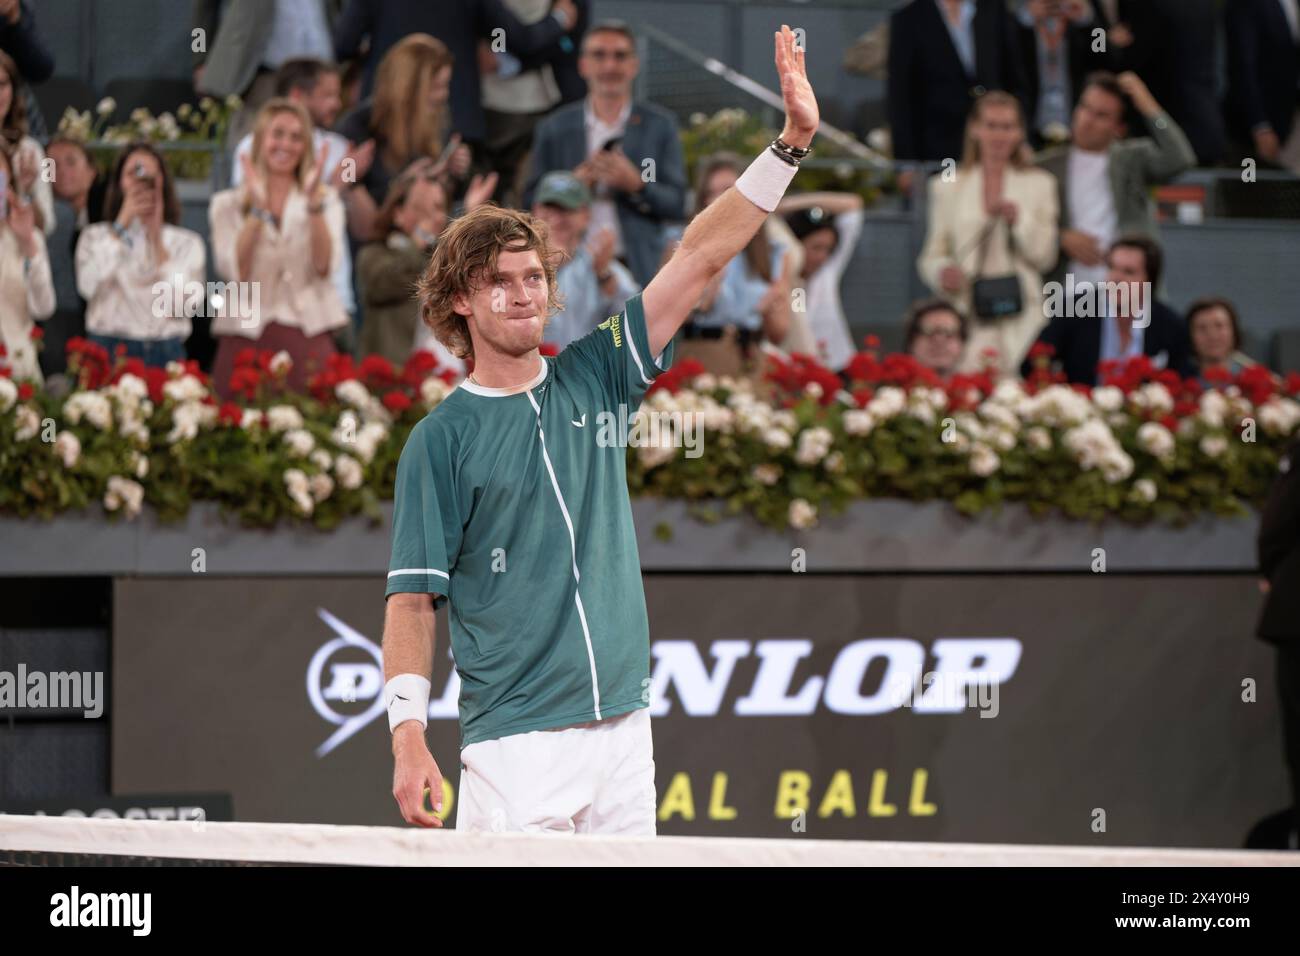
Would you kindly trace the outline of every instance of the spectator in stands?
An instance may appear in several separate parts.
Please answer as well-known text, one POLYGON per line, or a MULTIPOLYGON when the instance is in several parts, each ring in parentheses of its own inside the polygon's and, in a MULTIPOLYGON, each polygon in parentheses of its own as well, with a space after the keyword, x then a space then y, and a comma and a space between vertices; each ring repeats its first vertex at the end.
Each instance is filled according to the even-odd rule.
POLYGON ((968 320, 946 300, 933 298, 915 302, 909 310, 904 331, 904 352, 946 379, 956 371, 964 353, 969 331, 968 320))
POLYGON ((593 235, 589 233, 591 192, 573 173, 556 170, 544 176, 536 191, 532 213, 547 224, 550 245, 565 254, 557 270, 556 284, 566 306, 548 322, 544 338, 561 349, 589 332, 608 317, 621 311, 626 300, 641 290, 629 271, 614 258, 614 237, 607 228, 593 235))
POLYGON ((232 140, 240 139, 252 123, 263 103, 274 95, 276 71, 289 60, 300 58, 333 59, 332 29, 343 0, 224 0, 194 0, 192 25, 207 41, 194 55, 193 70, 195 89, 220 98, 238 93, 245 105, 232 121, 229 135, 232 140))
POLYGON ((249 284, 257 291, 250 316, 229 307, 213 321, 213 332, 219 341, 212 375, 218 394, 227 395, 236 353, 247 347, 288 352, 294 363, 287 384, 292 389, 302 389, 309 375, 318 370, 335 351, 331 334, 349 322, 332 279, 345 238, 344 208, 336 193, 323 183, 325 154, 311 154, 312 121, 303 107, 286 99, 270 99, 259 113, 242 185, 214 195, 209 209, 211 237, 217 275, 234 283, 249 284))
POLYGON ((46 236, 54 230, 53 190, 47 178, 40 175, 45 155, 39 143, 29 135, 26 112, 25 85, 14 61, 8 54, 0 51, 0 146, 9 152, 10 172, 15 178, 10 184, 21 199, 33 202, 37 226, 46 236))
MULTIPOLYGON (((388 196, 378 214, 376 239, 360 248, 357 258, 357 276, 366 314, 360 342, 361 355, 379 354, 396 364, 404 363, 416 347, 422 325, 414 288, 448 219, 450 200, 448 186, 428 169, 414 168, 400 175, 393 182, 388 196)), ((496 185, 495 176, 475 177, 466 195, 465 212, 470 211, 489 198, 496 185)), ((418 345, 437 354, 442 365, 460 369, 464 364, 434 340, 418 345)))
POLYGON ((426 34, 414 34, 402 40, 388 52, 379 68, 374 95, 357 106, 341 119, 337 128, 350 142, 374 141, 374 160, 353 188, 347 189, 349 227, 354 238, 367 242, 375 233, 376 212, 387 196, 392 180, 412 162, 434 163, 448 143, 447 170, 456 178, 465 177, 470 165, 470 153, 455 134, 449 138, 447 102, 453 73, 451 55, 444 43, 426 34))
POLYGON ((45 41, 37 29, 32 0, 0 0, 0 50, 10 56, 27 85, 23 93, 30 135, 42 142, 46 139, 47 131, 39 105, 31 92, 30 85, 40 85, 54 74, 55 64, 54 59, 45 41))
POLYGON ((1100 24, 1107 29, 1107 68, 1116 73, 1136 72, 1184 132, 1201 164, 1210 165, 1221 156, 1224 146, 1224 128, 1218 101, 1218 72, 1215 64, 1219 0, 1093 0, 1100 24))
POLYGON ((555 0, 548 16, 529 24, 523 23, 503 0, 459 0, 433 3, 428 0, 350 0, 335 30, 335 55, 340 62, 365 56, 362 93, 367 97, 378 83, 382 61, 396 45, 411 34, 428 34, 445 45, 457 66, 451 79, 450 94, 451 125, 469 144, 478 144, 486 136, 477 55, 478 40, 503 38, 507 51, 520 58, 557 52, 567 33, 577 26, 578 15, 574 0, 555 0))
POLYGON ((802 266, 792 282, 792 288, 803 290, 803 314, 807 319, 815 356, 827 367, 835 371, 841 371, 856 351, 840 297, 840 285, 843 274, 852 258, 862 230, 864 218, 862 197, 856 193, 812 192, 784 197, 776 209, 803 248, 802 266))
POLYGON ((1119 235, 1155 235, 1156 223, 1150 192, 1153 185, 1169 181, 1195 164, 1195 156, 1185 136, 1135 73, 1116 75, 1100 72, 1089 76, 1072 120, 1072 145, 1052 150, 1040 157, 1039 165, 1056 177, 1061 215, 1059 259, 1053 271, 1056 279, 1063 282, 1067 272, 1073 274, 1076 282, 1102 282, 1106 273, 1103 253, 1119 235), (1127 97, 1147 120, 1152 137, 1125 139, 1124 115, 1127 97))
POLYGON ((1257 637, 1276 647, 1276 676, 1284 753, 1291 784, 1292 802, 1288 839, 1285 844, 1289 849, 1300 849, 1300 436, 1295 436, 1280 459, 1277 475, 1261 513, 1257 551, 1264 602, 1256 630, 1257 637))
POLYGON ((1300 124, 1297 119, 1300 102, 1296 93, 1300 85, 1300 7, 1295 0, 1234 0, 1225 6, 1227 45, 1228 86, 1226 109, 1234 134, 1245 146, 1245 154, 1289 169, 1300 175, 1300 124))
POLYGON ((1025 0, 1018 13, 1018 36, 1026 85, 1025 100, 1030 121, 1030 141, 1036 147, 1068 139, 1072 112, 1088 74, 1106 66, 1104 54, 1094 50, 1093 33, 1095 22, 1092 9, 1087 0, 1025 0))
MULTIPOLYGON (((276 73, 275 95, 303 105, 313 122, 312 155, 325 154, 324 181, 340 195, 348 212, 358 206, 357 218, 365 218, 369 208, 359 207, 358 199, 365 194, 357 185, 367 174, 374 158, 375 146, 373 139, 353 144, 332 129, 341 107, 339 70, 335 65, 320 60, 300 58, 286 61, 276 73)), ((353 287, 352 257, 349 244, 344 243, 338 254, 338 267, 332 278, 352 327, 356 326, 357 308, 353 287)), ((232 186, 242 185, 245 159, 251 151, 253 137, 251 131, 239 141, 235 150, 232 177, 232 186)))
POLYGON ((579 66, 591 92, 584 101, 560 108, 537 126, 531 170, 524 195, 524 204, 531 207, 540 179, 551 170, 571 170, 593 192, 592 229, 608 229, 615 235, 615 255, 628 266, 636 281, 644 286, 658 269, 665 245, 664 225, 683 218, 686 170, 675 116, 657 106, 632 101, 633 83, 639 69, 634 36, 626 24, 606 20, 592 26, 583 39, 579 66))
POLYGON ((56 198, 55 211, 56 227, 47 242, 56 298, 56 311, 44 324, 44 346, 40 354, 41 367, 47 378, 61 374, 66 370, 66 342, 73 337, 85 337, 84 315, 86 303, 77 290, 74 262, 76 244, 81 231, 88 223, 102 221, 103 200, 108 181, 99 171, 83 142, 57 136, 47 147, 47 158, 54 163, 52 187, 56 198))
MULTIPOLYGON (((1142 354, 1148 356, 1156 368, 1173 370, 1185 378, 1195 373, 1187 327, 1177 312, 1156 298, 1163 267, 1163 253, 1158 243, 1146 236, 1136 235, 1119 238, 1107 254, 1108 270, 1105 287, 1082 289, 1079 297, 1095 295, 1093 303, 1055 316, 1038 340, 1053 348, 1052 365, 1062 370, 1070 383, 1097 385, 1099 362, 1124 361, 1142 354)), ((1034 364, 1027 358, 1021 370, 1027 376, 1034 364)))
MULTIPOLYGON (((478 165, 498 174, 500 183, 497 200, 511 206, 518 205, 527 173, 527 166, 536 125, 561 102, 561 94, 550 57, 522 60, 506 50, 494 50, 494 44, 481 39, 479 43, 479 64, 482 75, 482 102, 485 121, 485 137, 477 155, 478 165)), ((551 0, 502 0, 523 22, 534 23, 550 15, 551 0)), ((563 40, 573 50, 586 28, 586 0, 582 1, 574 30, 563 40)))
MULTIPOLYGON (((2 361, 15 381, 31 380, 39 384, 43 379, 32 335, 36 322, 48 318, 55 310, 55 296, 44 234, 35 225, 35 206, 23 201, 10 184, 0 195, 0 341, 7 351, 2 361)), ((0 149, 0 170, 6 183, 13 184, 14 175, 9 154, 0 149)))
POLYGON ((1241 370, 1259 364, 1240 350, 1241 328, 1237 310, 1229 300, 1218 297, 1207 297, 1196 300, 1187 309, 1186 320, 1195 362, 1204 383, 1206 371, 1212 368, 1220 369, 1235 377, 1241 370))
POLYGON ((53 192, 56 198, 69 205, 75 215, 77 233, 91 223, 102 221, 104 201, 109 181, 100 172, 84 143, 64 137, 55 137, 48 145, 47 154, 54 164, 53 192))
POLYGON ((205 245, 199 234, 179 226, 180 205, 168 167, 154 147, 144 142, 128 145, 117 158, 109 177, 104 209, 106 221, 88 224, 81 232, 76 246, 76 274, 78 291, 86 302, 86 326, 88 337, 113 355, 119 350, 152 366, 183 360, 193 312, 191 291, 206 282, 205 245))
POLYGON ((978 370, 986 364, 985 350, 996 349, 999 372, 1012 375, 1043 324, 1042 275, 1056 259, 1058 213, 1056 187, 1050 176, 1029 164, 1024 124, 1019 101, 1006 92, 992 91, 979 98, 971 111, 963 160, 954 177, 942 172, 931 179, 929 190, 929 222, 926 240, 917 262, 919 275, 934 292, 981 321, 970 336, 962 371, 978 370), (977 282, 1015 276, 1019 281, 1019 309, 1008 314, 980 314, 981 299, 977 282))
POLYGON ((957 160, 963 152, 963 134, 972 99, 996 88, 1020 97, 1024 89, 1016 27, 1004 0, 912 0, 890 17, 889 66, 887 96, 894 157, 900 160, 932 161, 957 160))
MULTIPOLYGON (((759 344, 765 340, 779 346, 788 332, 791 310, 790 286, 794 277, 792 259, 787 259, 787 248, 773 244, 766 229, 757 232, 744 251, 733 258, 707 286, 682 329, 683 339, 677 349, 678 359, 694 358, 716 375, 746 376, 761 372, 759 344)), ((697 200, 696 216, 734 184, 747 165, 736 153, 720 152, 702 159, 694 190, 697 200)))

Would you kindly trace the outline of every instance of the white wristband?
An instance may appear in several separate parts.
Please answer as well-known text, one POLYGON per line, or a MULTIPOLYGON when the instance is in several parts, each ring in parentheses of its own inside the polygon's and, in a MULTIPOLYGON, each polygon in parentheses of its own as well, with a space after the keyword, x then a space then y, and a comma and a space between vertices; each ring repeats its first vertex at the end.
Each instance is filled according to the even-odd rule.
POLYGON ((775 156, 770 148, 765 148, 736 181, 735 188, 758 207, 769 213, 774 211, 798 169, 775 156))
POLYGON ((400 724, 409 720, 418 720, 422 727, 427 727, 427 721, 431 683, 428 679, 412 673, 398 674, 386 683, 384 690, 384 697, 389 719, 390 733, 400 724))

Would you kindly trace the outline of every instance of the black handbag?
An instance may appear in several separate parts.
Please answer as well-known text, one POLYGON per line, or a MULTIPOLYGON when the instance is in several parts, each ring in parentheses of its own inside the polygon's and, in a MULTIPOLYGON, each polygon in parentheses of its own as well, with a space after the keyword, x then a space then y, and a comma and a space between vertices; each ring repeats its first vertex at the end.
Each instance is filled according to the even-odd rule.
MULTIPOLYGON (((985 322, 994 322, 1021 314, 1024 307, 1020 277, 1015 273, 989 277, 982 276, 990 238, 998 223, 1006 221, 996 216, 982 232, 979 238, 980 249, 976 269, 976 278, 972 286, 972 310, 978 319, 985 322)), ((1014 234, 1008 223, 1008 247, 1013 263, 1017 255, 1017 251, 1014 234)))

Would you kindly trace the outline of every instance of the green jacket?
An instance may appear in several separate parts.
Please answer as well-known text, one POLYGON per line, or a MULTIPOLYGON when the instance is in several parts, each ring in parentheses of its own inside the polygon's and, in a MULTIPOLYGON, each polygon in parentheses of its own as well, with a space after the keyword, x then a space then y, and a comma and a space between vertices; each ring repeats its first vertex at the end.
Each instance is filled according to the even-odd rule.
POLYGON ((359 355, 380 354, 398 366, 405 362, 412 353, 419 324, 419 304, 416 297, 416 283, 429 261, 429 252, 414 245, 396 245, 383 241, 366 243, 358 252, 355 266, 361 299, 363 319, 359 343, 359 355))
MULTIPOLYGON (((1115 141, 1109 152, 1109 176, 1117 217, 1118 235, 1137 234, 1155 237, 1157 228, 1151 190, 1154 185, 1167 183, 1195 165, 1196 157, 1185 134, 1168 114, 1163 112, 1147 122, 1152 136, 1115 141)), ((1069 205, 1068 164, 1070 147, 1061 145, 1039 155, 1038 166, 1056 176, 1059 199, 1059 227, 1061 231, 1072 228, 1069 205)), ((1062 251, 1052 275, 1059 280, 1066 270, 1068 257, 1062 251)))

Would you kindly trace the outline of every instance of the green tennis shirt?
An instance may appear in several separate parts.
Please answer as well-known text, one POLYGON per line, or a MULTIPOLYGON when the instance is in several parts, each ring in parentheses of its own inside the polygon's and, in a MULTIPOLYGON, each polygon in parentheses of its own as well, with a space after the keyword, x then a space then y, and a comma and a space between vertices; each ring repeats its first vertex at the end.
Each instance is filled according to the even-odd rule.
POLYGON ((459 703, 461 746, 508 735, 608 718, 649 705, 650 657, 648 620, 626 478, 625 426, 601 427, 630 420, 656 376, 672 364, 671 342, 656 363, 650 352, 641 297, 629 298, 623 310, 552 358, 539 357, 538 373, 528 390, 509 395, 465 381, 414 427, 401 455, 396 476, 392 554, 386 593, 434 593, 437 608, 449 602, 450 643, 461 685, 459 703))

